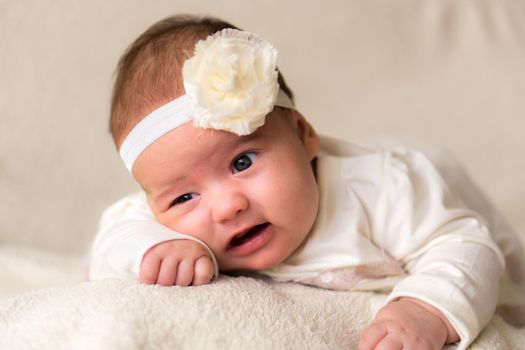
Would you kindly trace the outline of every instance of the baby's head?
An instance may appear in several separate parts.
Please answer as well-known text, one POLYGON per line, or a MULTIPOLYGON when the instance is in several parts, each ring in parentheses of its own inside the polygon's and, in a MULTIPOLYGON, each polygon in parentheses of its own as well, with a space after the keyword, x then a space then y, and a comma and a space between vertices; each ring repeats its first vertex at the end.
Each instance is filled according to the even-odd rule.
POLYGON ((145 191, 150 206, 157 220, 176 231, 196 237, 207 244, 213 251, 221 270, 262 270, 281 262, 300 246, 313 226, 318 208, 318 192, 312 163, 319 150, 319 139, 312 128, 298 111, 293 108, 292 95, 276 68, 276 51, 270 44, 246 32, 224 29, 236 27, 222 21, 208 18, 172 17, 155 24, 134 42, 119 62, 111 109, 111 131, 116 144, 128 168, 145 191))
MULTIPOLYGON (((131 44, 119 61, 117 68, 111 103, 110 129, 115 143, 118 149, 125 137, 138 122, 155 109, 171 101, 185 93, 182 74, 182 67, 187 58, 193 55, 196 43, 212 34, 225 29, 239 29, 229 23, 213 17, 173 16, 160 21, 151 26, 131 44)), ((293 101, 293 94, 280 73, 278 73, 278 83, 281 91, 293 101)))

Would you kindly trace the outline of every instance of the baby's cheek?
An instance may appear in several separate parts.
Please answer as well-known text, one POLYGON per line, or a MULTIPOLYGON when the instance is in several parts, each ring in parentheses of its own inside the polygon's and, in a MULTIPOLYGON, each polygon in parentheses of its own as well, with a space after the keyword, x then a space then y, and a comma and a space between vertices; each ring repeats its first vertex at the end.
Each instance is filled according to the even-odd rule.
POLYGON ((160 223, 173 230, 177 232, 189 235, 197 238, 202 239, 201 237, 205 231, 204 226, 206 221, 202 216, 197 213, 186 213, 185 215, 177 216, 168 214, 159 216, 159 219, 157 219, 160 223))
POLYGON ((173 230, 175 230, 174 225, 175 220, 168 214, 170 213, 164 213, 162 214, 156 214, 155 217, 156 220, 163 225, 173 230))
POLYGON ((305 230, 309 230, 313 224, 316 216, 317 216, 319 197, 317 185, 313 176, 307 173, 303 173, 286 184, 288 191, 285 201, 286 208, 285 213, 295 224, 301 226, 305 230))

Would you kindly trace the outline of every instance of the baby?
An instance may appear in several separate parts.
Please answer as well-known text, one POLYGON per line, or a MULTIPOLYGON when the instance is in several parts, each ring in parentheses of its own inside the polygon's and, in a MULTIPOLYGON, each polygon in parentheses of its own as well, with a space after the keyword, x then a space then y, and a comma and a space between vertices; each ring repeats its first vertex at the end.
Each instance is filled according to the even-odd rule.
POLYGON ((358 349, 439 349, 445 344, 460 342, 459 349, 468 346, 487 323, 496 308, 502 275, 510 295, 523 295, 515 291, 524 286, 523 251, 516 236, 494 237, 479 216, 459 203, 446 187, 435 168, 421 153, 403 148, 377 151, 318 137, 313 128, 294 106, 292 93, 277 70, 277 52, 270 43, 218 19, 175 16, 156 23, 137 39, 120 60, 112 99, 111 130, 116 145, 127 167, 144 191, 121 200, 104 212, 100 231, 93 245, 90 269, 90 279, 110 277, 137 278, 148 284, 189 286, 209 283, 219 272, 256 271, 279 281, 291 281, 338 290, 389 290, 386 303, 360 337, 358 349), (512 260, 519 267, 512 276, 505 270, 505 261, 512 260))

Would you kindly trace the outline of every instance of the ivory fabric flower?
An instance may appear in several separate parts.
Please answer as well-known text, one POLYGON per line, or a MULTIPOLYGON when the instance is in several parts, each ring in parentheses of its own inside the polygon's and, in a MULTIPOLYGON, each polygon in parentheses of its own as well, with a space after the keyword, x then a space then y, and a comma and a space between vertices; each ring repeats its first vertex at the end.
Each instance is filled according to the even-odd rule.
POLYGON ((248 32, 231 29, 224 29, 196 43, 194 56, 185 61, 182 71, 186 93, 196 105, 192 118, 195 125, 202 128, 211 128, 229 131, 241 135, 248 135, 264 124, 266 115, 273 109, 279 89, 277 68, 277 50, 269 43, 248 32))

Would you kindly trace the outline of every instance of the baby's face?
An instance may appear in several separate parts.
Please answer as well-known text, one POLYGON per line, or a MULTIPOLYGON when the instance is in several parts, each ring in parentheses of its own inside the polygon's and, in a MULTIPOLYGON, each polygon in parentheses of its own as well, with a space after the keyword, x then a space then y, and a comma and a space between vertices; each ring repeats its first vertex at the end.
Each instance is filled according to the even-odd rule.
POLYGON ((289 115, 277 107, 266 119, 266 124, 250 135, 241 137, 228 132, 196 128, 189 122, 167 133, 145 150, 135 163, 134 176, 146 192, 149 204, 157 220, 175 231, 193 236, 203 241, 213 250, 222 271, 241 270, 263 270, 281 262, 297 249, 308 234, 316 218, 318 207, 318 190, 311 162, 318 152, 319 140, 311 128, 301 115, 294 111, 289 115))

